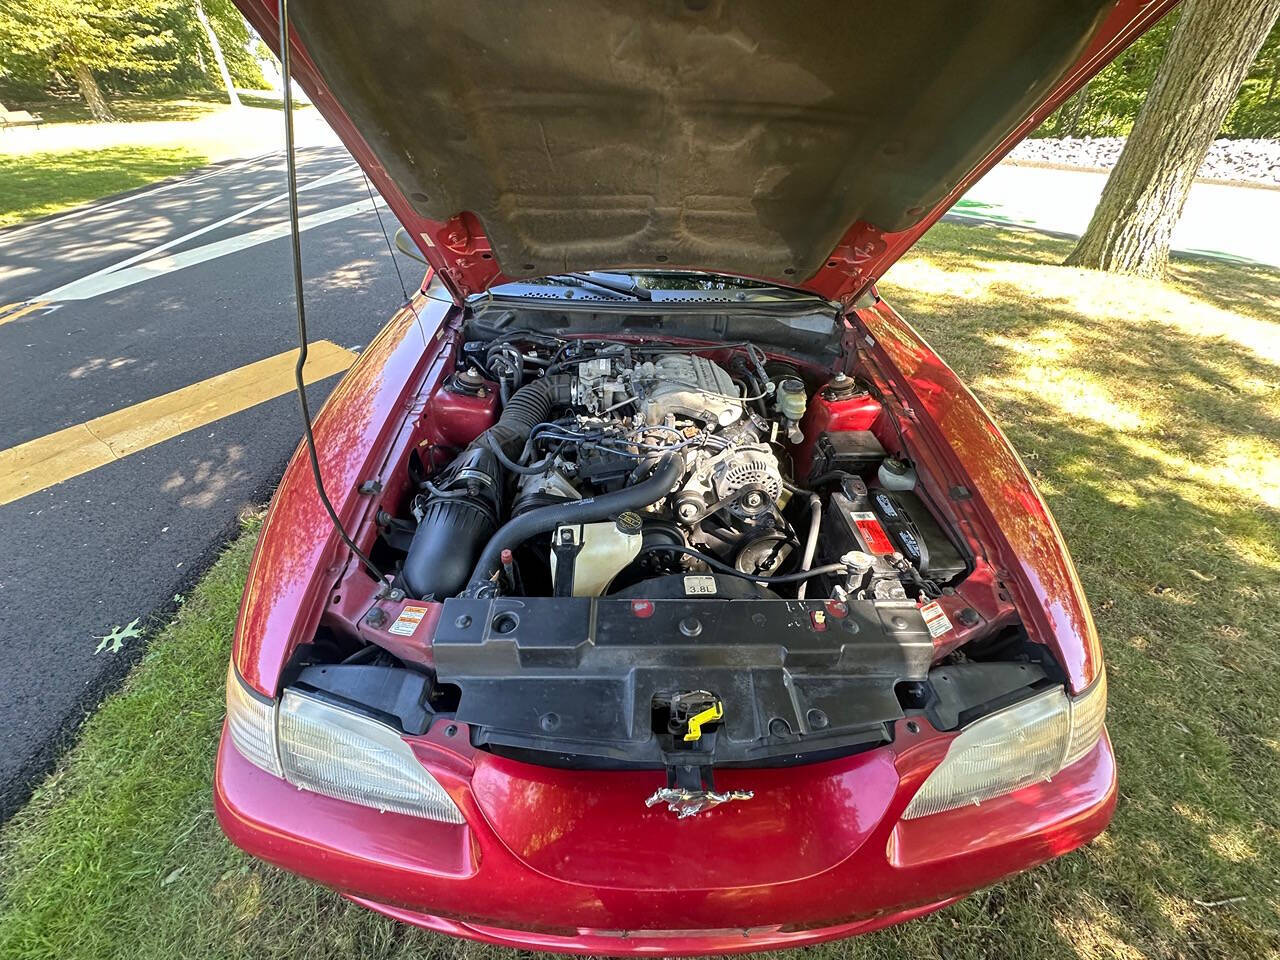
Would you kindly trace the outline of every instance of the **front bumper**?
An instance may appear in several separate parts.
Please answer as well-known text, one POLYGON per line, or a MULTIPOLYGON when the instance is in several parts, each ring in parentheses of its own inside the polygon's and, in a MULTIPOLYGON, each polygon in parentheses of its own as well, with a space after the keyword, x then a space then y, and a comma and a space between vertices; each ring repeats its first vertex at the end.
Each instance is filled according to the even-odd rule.
POLYGON ((256 856, 332 887, 353 900, 406 922, 458 936, 516 947, 584 953, 673 955, 736 952, 802 945, 861 933, 927 913, 1010 874, 1045 862, 1088 842, 1108 824, 1115 804, 1115 762, 1106 734, 1089 754, 1051 779, 981 804, 904 822, 899 818, 911 797, 945 750, 948 736, 935 734, 832 761, 788 768, 716 771, 718 789, 753 789, 755 798, 684 820, 642 802, 662 779, 661 771, 587 772, 527 765, 472 750, 460 725, 437 723, 424 737, 409 739, 417 756, 445 787, 467 820, 459 826, 376 810, 299 790, 247 762, 222 734, 215 779, 215 805, 222 827, 233 842, 256 856))

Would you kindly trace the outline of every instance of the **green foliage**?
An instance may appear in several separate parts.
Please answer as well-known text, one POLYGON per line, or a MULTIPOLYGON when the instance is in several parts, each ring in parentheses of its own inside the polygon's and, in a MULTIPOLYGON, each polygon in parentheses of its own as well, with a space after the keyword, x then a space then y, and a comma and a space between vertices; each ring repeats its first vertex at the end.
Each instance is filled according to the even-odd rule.
POLYGON ((1280 138, 1280 26, 1277 26, 1265 41, 1236 101, 1224 122, 1223 135, 1238 138, 1280 138))
MULTIPOLYGON (((76 65, 87 66, 105 91, 118 94, 167 93, 217 88, 219 82, 209 41, 196 16, 193 0, 0 0, 0 98, 9 106, 72 90, 76 65)), ((266 83, 254 55, 248 51, 252 34, 231 0, 206 0, 205 9, 221 46, 234 82, 245 88, 262 88, 266 83)))
MULTIPOLYGON (((1176 11, 1137 40, 1115 60, 1060 106, 1032 135, 1036 137, 1093 137, 1124 136, 1129 133, 1153 81, 1170 38, 1177 15, 1176 11)), ((1280 28, 1278 24, 1265 42, 1222 128, 1221 136, 1235 138, 1280 138, 1280 28)))
POLYGON ((0 56, 7 60, 11 53, 24 59, 30 67, 34 61, 44 62, 50 71, 72 71, 80 64, 94 71, 117 70, 133 74, 149 74, 169 68, 173 64, 166 55, 172 39, 168 31, 155 31, 150 25, 160 6, 160 0, 14 0, 6 0, 0 7, 0 56))
POLYGON ((1167 17, 1136 41, 1053 113, 1033 135, 1046 137, 1094 137, 1127 135, 1153 81, 1168 43, 1176 16, 1167 17))

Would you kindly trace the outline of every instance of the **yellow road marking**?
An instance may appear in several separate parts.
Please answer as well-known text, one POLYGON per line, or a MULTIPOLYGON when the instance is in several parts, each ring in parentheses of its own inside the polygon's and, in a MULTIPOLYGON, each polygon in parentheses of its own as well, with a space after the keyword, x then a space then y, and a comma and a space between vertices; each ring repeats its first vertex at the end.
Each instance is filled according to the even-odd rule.
MULTIPOLYGON (((0 506, 13 501, 179 435, 294 390, 295 351, 288 351, 50 434, 0 451, 0 506)), ((357 355, 327 340, 311 343, 304 378, 308 384, 348 369, 357 355)))
POLYGON ((0 326, 9 322, 17 319, 49 304, 50 301, 35 301, 9 314, 5 315, 0 310, 0 326))

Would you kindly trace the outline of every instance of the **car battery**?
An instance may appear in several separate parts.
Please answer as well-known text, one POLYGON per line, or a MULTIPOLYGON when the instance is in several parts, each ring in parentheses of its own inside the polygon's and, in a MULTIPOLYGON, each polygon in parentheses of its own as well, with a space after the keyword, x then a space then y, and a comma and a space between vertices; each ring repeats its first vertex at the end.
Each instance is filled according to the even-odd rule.
POLYGON ((868 430, 827 432, 821 433, 814 448, 812 477, 841 471, 865 478, 873 475, 886 456, 886 452, 873 432, 868 430))
POLYGON ((911 491, 893 491, 882 489, 871 489, 868 497, 870 506, 895 549, 917 568, 923 576, 938 583, 947 583, 969 570, 969 564, 959 548, 940 526, 927 506, 917 494, 911 491))
POLYGON ((822 532, 825 551, 831 562, 853 549, 873 557, 872 575, 876 578, 900 575, 891 559, 896 552, 919 570, 922 576, 941 584, 947 583, 970 569, 963 555, 941 528, 923 501, 913 492, 870 489, 858 478, 849 477, 829 497, 829 508, 824 515, 822 532))
POLYGON ((829 561, 834 562, 849 551, 861 551, 874 559, 873 569, 878 575, 896 574, 896 569, 889 559, 898 549, 870 505, 870 494, 864 482, 859 478, 850 476, 843 479, 839 488, 831 493, 828 502, 828 509, 824 512, 821 531, 821 542, 829 561))

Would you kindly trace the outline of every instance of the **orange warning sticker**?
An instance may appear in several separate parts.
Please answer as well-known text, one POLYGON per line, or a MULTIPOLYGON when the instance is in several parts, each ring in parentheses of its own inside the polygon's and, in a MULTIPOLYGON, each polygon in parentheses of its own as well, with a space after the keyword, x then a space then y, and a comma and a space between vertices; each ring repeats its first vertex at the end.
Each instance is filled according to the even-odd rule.
POLYGON ((932 601, 919 608, 931 637, 935 638, 952 630, 952 625, 945 612, 936 601, 932 601))
POLYGON ((426 614, 428 607, 406 604, 397 618, 388 629, 389 633, 408 637, 413 635, 426 614))

